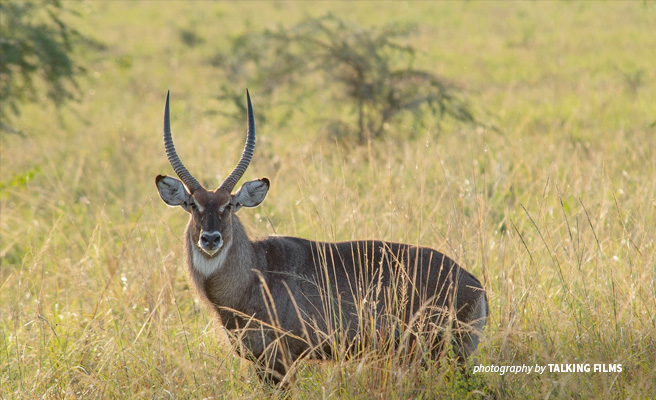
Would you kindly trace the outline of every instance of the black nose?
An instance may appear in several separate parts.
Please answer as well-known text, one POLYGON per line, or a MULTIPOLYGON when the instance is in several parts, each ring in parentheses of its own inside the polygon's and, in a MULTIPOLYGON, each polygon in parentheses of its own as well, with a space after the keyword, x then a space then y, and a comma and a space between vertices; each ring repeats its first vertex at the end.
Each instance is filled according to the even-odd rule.
POLYGON ((216 231, 212 232, 203 232, 200 237, 201 247, 208 249, 212 249, 216 247, 220 244, 222 238, 220 232, 216 231))

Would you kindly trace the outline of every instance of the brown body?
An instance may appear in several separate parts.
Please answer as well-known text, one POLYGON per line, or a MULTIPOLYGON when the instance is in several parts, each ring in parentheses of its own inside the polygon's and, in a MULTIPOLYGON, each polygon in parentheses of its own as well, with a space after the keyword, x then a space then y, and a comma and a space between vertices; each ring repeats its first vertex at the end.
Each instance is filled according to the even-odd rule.
POLYGON ((265 178, 245 183, 237 193, 231 194, 234 185, 244 172, 254 149, 255 131, 249 97, 249 140, 239 165, 216 191, 207 191, 188 173, 177 157, 170 138, 167 97, 165 116, 165 143, 169 159, 182 181, 166 176, 158 176, 156 181, 162 199, 171 206, 179 205, 191 214, 185 237, 189 273, 200 294, 217 314, 241 353, 256 362, 264 378, 277 382, 284 377, 292 363, 301 357, 329 358, 343 349, 354 355, 364 348, 393 346, 407 354, 427 351, 437 356, 446 337, 454 338, 458 355, 465 359, 474 352, 487 317, 487 300, 480 282, 450 259, 433 249, 383 241, 357 241, 334 243, 322 243, 294 237, 274 236, 259 240, 250 240, 235 213, 243 206, 255 207, 265 198, 270 182, 265 178))

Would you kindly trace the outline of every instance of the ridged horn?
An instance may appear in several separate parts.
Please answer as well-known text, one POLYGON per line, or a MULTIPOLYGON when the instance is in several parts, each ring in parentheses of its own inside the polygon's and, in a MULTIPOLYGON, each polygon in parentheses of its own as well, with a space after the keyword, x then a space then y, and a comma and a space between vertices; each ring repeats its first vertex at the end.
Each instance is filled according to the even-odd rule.
POLYGON ((247 103, 248 125, 248 130, 246 142, 242 155, 237 165, 221 185, 220 188, 231 192, 246 170, 249 165, 252 158, 255 146, 255 138, 256 140, 254 118, 250 96, 247 89, 247 103))
POLYGON ((182 163, 178 156, 173 143, 170 126, 169 99, 169 92, 167 91, 166 105, 165 106, 163 135, 165 148, 168 159, 174 170, 178 176, 192 194, 196 190, 202 188, 202 186, 188 171, 182 163))

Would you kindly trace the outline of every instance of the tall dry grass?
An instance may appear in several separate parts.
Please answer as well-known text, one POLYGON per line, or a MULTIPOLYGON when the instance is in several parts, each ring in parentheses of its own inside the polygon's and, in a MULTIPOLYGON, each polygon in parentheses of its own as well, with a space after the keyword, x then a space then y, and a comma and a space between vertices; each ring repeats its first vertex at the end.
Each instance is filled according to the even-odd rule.
MULTIPOLYGON (((490 316, 477 363, 487 365, 570 363, 623 364, 621 373, 463 374, 445 359, 425 366, 402 368, 386 357, 339 358, 335 363, 301 362, 290 397, 371 398, 513 397, 518 398, 654 398, 656 347, 656 151, 653 55, 650 32, 655 13, 650 3, 591 4, 587 3, 501 4, 495 3, 321 5, 365 25, 377 18, 404 18, 421 26, 416 45, 426 51, 416 60, 465 84, 475 107, 485 112, 500 131, 436 124, 413 141, 404 140, 403 128, 369 148, 351 148, 306 130, 303 112, 292 115, 288 131, 272 132, 260 123, 258 149, 247 176, 272 178, 272 187, 262 207, 239 212, 251 235, 288 234, 319 240, 375 238, 427 245, 443 251, 481 279, 489 294, 490 316)), ((0 398, 256 398, 277 393, 259 383, 252 369, 230 351, 223 331, 195 298, 184 274, 181 234, 187 218, 158 200, 153 177, 170 170, 161 145, 160 129, 165 91, 171 88, 173 124, 177 147, 188 168, 205 184, 214 184, 232 168, 241 149, 243 129, 205 111, 218 109, 211 83, 222 76, 205 61, 231 31, 277 23, 292 24, 305 12, 320 13, 301 4, 213 4, 92 2, 75 6, 85 15, 79 26, 110 45, 106 53, 81 55, 90 71, 81 83, 82 101, 58 111, 43 103, 26 107, 17 121, 27 137, 2 136, 0 168, 0 398), (178 28, 190 26, 206 39, 205 45, 189 48, 181 44, 178 28)), ((250 88, 256 113, 258 88, 250 88)), ((300 110, 324 106, 319 99, 300 110)))

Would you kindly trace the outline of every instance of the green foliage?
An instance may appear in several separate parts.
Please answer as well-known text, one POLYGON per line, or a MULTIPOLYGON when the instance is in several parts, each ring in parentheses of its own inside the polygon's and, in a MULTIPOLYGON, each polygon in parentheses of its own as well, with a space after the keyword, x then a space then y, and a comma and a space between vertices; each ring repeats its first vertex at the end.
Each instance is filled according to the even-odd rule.
MULTIPOLYGON (((86 39, 77 30, 64 20, 64 14, 76 14, 57 0, 25 1, 19 0, 10 0, 0 3, 0 117, 4 120, 11 113, 18 116, 20 109, 20 104, 26 101, 37 101, 41 93, 45 90, 45 96, 57 106, 75 97, 77 87, 76 76, 85 69, 75 62, 71 54, 76 44, 86 39)), ((11 132, 12 128, 3 124, 1 128, 11 132)))
POLYGON ((263 90, 258 95, 272 95, 275 90, 291 91, 296 97, 289 102, 298 105, 310 96, 316 96, 311 87, 328 95, 329 102, 325 108, 330 112, 320 120, 329 132, 338 136, 355 133, 360 143, 382 137, 392 124, 410 114, 414 127, 423 126, 428 110, 439 119, 449 117, 461 122, 476 123, 475 118, 456 85, 429 71, 415 68, 414 63, 417 50, 408 40, 419 28, 414 24, 387 24, 379 27, 365 28, 328 14, 318 18, 307 18, 293 27, 243 34, 233 38, 229 53, 216 55, 213 63, 225 70, 229 78, 222 87, 222 98, 237 105, 237 118, 243 119, 243 94, 241 88, 245 83, 255 81, 263 90))
POLYGON ((35 166, 24 172, 19 173, 13 176, 7 183, 0 181, 0 198, 5 198, 9 196, 9 188, 15 188, 20 189, 25 188, 30 181, 38 174, 42 172, 40 166, 35 166))

